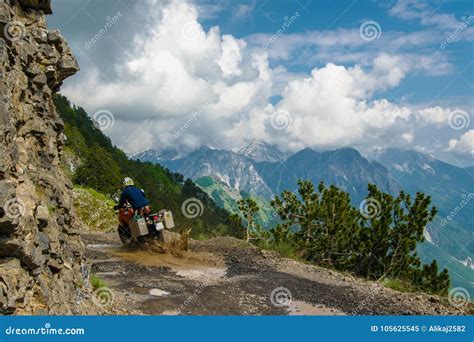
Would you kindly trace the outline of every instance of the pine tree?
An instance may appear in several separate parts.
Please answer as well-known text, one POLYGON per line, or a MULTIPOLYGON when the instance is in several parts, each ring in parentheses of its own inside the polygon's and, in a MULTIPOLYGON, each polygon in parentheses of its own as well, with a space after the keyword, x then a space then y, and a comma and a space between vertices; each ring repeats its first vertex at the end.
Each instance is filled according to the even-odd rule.
POLYGON ((397 278, 406 278, 410 276, 412 269, 417 269, 421 263, 416 253, 417 243, 424 241, 423 233, 427 224, 433 220, 437 210, 433 207, 429 209, 431 201, 430 197, 418 192, 414 199, 402 191, 396 198, 379 190, 375 185, 369 183, 366 203, 372 203, 375 209, 373 213, 369 213, 362 229, 362 239, 359 249, 361 257, 356 272, 368 278, 375 279, 388 277, 397 278))
POLYGON ((246 234, 245 229, 243 226, 243 224, 242 220, 240 216, 236 214, 233 214, 229 215, 229 232, 231 235, 241 239, 246 234))
POLYGON ((423 265, 422 269, 417 269, 413 270, 412 275, 412 282, 416 289, 423 290, 425 291, 442 295, 446 295, 450 286, 450 282, 448 270, 445 267, 442 272, 438 273, 438 266, 436 260, 433 260, 431 264, 427 264, 423 265))
POLYGON ((251 230, 255 230, 255 223, 254 216, 259 210, 259 208, 256 202, 256 201, 251 198, 245 198, 247 199, 242 199, 238 201, 238 205, 239 209, 242 213, 247 222, 247 224, 246 241, 250 241, 250 232, 251 230))
POLYGON ((277 243, 283 241, 292 245, 302 252, 302 256, 312 262, 329 266, 371 279, 378 280, 385 278, 399 279, 409 283, 416 289, 433 293, 445 294, 450 287, 449 275, 446 269, 439 273, 436 261, 428 265, 422 265, 416 251, 417 243, 424 241, 423 233, 426 225, 433 220, 437 212, 435 207, 430 208, 431 198, 422 193, 417 193, 413 198, 402 191, 396 198, 381 191, 374 184, 368 184, 368 196, 361 206, 364 210, 358 210, 351 205, 350 196, 334 186, 327 187, 321 182, 316 192, 311 182, 298 180, 298 194, 286 191, 275 197, 271 204, 276 210, 282 221, 271 233, 271 239, 277 243))
POLYGON ((334 186, 326 188, 324 183, 320 183, 316 192, 311 182, 300 180, 298 184, 298 195, 287 191, 283 193, 281 200, 277 195, 271 203, 276 210, 283 222, 274 232, 291 240, 291 227, 296 228, 295 239, 300 242, 303 253, 308 260, 341 268, 349 267, 354 257, 352 252, 357 244, 356 238, 358 233, 360 216, 359 212, 351 206, 349 195, 334 186))
POLYGON ((278 228, 280 237, 289 233, 291 228, 295 226, 299 228, 296 233, 297 239, 301 242, 303 250, 307 252, 315 235, 320 231, 320 224, 317 219, 318 213, 318 195, 314 190, 312 182, 299 180, 298 182, 299 190, 298 188, 299 197, 295 193, 288 191, 283 192, 281 200, 277 195, 271 203, 283 222, 278 228))

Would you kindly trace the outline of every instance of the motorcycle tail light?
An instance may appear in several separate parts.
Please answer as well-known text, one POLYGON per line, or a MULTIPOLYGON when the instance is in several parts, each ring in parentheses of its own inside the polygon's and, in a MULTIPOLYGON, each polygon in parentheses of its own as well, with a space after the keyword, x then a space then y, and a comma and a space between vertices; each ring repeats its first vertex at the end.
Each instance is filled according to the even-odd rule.
POLYGON ((153 220, 156 221, 158 220, 158 216, 153 216, 153 220))

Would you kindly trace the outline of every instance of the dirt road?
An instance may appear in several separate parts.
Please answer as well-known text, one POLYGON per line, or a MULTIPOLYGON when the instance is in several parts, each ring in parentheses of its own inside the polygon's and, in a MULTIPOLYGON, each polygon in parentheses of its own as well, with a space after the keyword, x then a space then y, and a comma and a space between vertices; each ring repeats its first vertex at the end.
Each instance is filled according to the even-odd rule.
POLYGON ((376 283, 369 282, 336 272, 284 258, 273 252, 263 251, 234 238, 220 238, 204 241, 191 241, 189 252, 160 253, 122 246, 115 234, 101 234, 84 234, 83 239, 87 247, 87 257, 92 265, 92 272, 106 282, 114 306, 122 313, 154 315, 335 315, 376 314, 382 315, 449 314, 453 315, 466 313, 467 307, 456 308, 443 299, 434 296, 402 293, 388 289, 376 283))

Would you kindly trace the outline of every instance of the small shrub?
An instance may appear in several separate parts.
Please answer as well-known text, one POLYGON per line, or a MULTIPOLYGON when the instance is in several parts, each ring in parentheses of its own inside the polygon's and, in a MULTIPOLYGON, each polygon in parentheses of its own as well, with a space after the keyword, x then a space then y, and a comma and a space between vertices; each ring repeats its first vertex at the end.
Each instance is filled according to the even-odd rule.
POLYGON ((263 249, 275 251, 279 253, 284 257, 301 261, 302 260, 301 255, 297 247, 288 242, 283 241, 279 241, 275 242, 276 241, 262 240, 258 240, 254 244, 263 249))
POLYGON ((414 291, 413 287, 409 283, 399 279, 387 279, 389 278, 382 280, 382 285, 384 285, 384 286, 400 292, 414 292, 414 291))
POLYGON ((91 284, 94 290, 99 289, 97 288, 107 287, 107 284, 101 278, 96 275, 92 275, 90 279, 91 284))
POLYGON ((107 196, 92 189, 83 187, 76 186, 73 191, 74 201, 76 212, 83 223, 87 226, 89 230, 110 231, 114 231, 116 228, 118 223, 116 214, 113 209, 115 203, 109 198, 107 196))

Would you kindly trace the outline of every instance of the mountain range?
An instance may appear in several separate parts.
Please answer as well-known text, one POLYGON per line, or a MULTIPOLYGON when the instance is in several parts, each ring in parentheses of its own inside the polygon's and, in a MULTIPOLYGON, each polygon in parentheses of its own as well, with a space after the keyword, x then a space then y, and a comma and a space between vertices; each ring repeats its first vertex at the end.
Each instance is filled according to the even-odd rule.
POLYGON ((286 190, 295 191, 297 188, 297 179, 306 179, 312 181, 315 185, 322 181, 328 184, 333 184, 349 193, 354 203, 359 203, 366 195, 368 183, 376 183, 384 192, 394 193, 398 192, 399 188, 389 171, 380 164, 366 159, 356 150, 351 148, 347 148, 331 151, 320 152, 307 148, 301 151, 280 162, 275 162, 265 161, 256 163, 256 168, 261 176, 274 194, 278 194, 286 190))
POLYGON ((149 150, 132 155, 133 158, 160 164, 174 172, 178 172, 194 180, 220 206, 232 211, 236 211, 238 198, 250 196, 255 197, 263 208, 258 215, 265 226, 272 226, 278 222, 272 213, 268 200, 285 190, 296 191, 298 179, 307 179, 316 184, 322 181, 327 184, 333 184, 349 193, 354 205, 358 207, 367 194, 367 183, 374 183, 383 191, 396 195, 401 190, 412 194, 423 192, 431 196, 433 205, 438 208, 438 214, 435 220, 427 227, 425 235, 427 241, 419 246, 419 252, 422 258, 429 262, 435 257, 441 266, 447 266, 450 270, 453 284, 467 288, 474 291, 474 271, 470 260, 474 259, 474 168, 464 168, 451 165, 420 152, 393 148, 377 150, 365 158, 355 148, 345 148, 329 151, 316 151, 310 148, 306 148, 294 154, 281 153, 278 148, 260 141, 249 143, 236 151, 213 149, 206 146, 185 155, 172 150, 161 151, 149 150))

